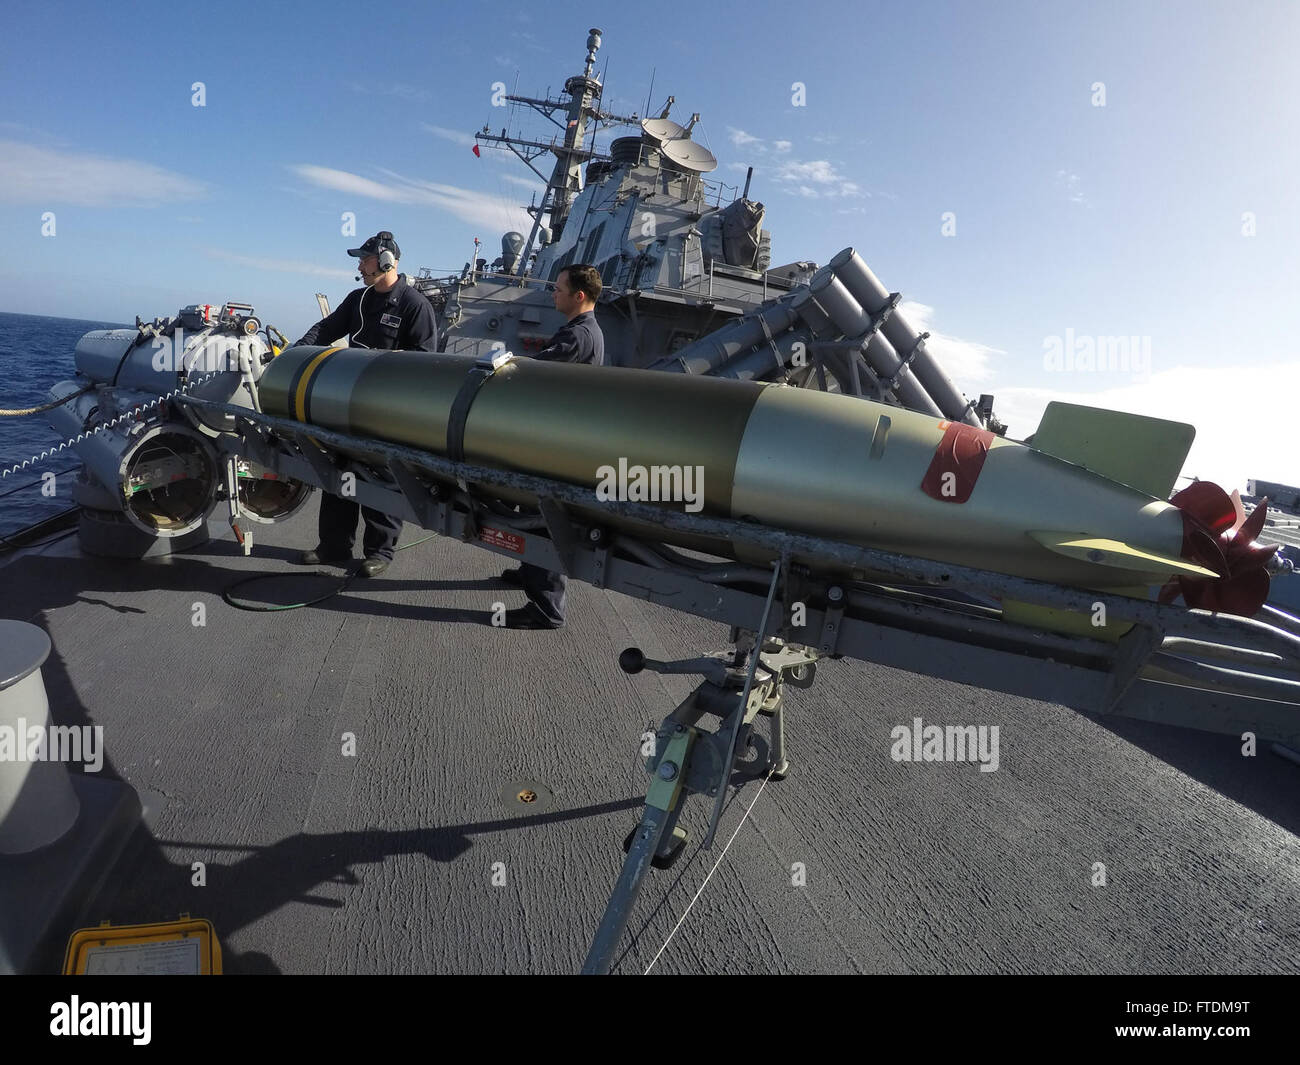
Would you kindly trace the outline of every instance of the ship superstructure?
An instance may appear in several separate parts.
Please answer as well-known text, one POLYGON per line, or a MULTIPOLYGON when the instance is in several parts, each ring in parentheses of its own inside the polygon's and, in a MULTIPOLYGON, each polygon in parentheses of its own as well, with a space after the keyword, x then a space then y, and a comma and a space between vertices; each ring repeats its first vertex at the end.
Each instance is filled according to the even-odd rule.
POLYGON ((563 131, 548 142, 484 128, 475 135, 476 145, 513 151, 546 185, 541 201, 527 207, 534 220, 530 234, 505 233, 499 259, 469 262, 459 276, 433 278, 426 269, 415 282, 437 305, 449 353, 476 354, 496 343, 523 354, 540 345, 563 322, 550 302, 549 289, 562 268, 581 261, 598 267, 605 287, 601 318, 613 364, 640 367, 675 352, 741 314, 810 280, 818 264, 800 261, 771 269, 771 235, 764 227, 765 205, 748 198, 749 182, 741 189, 706 179, 718 164, 711 151, 692 139, 698 112, 683 126, 669 117, 675 100, 670 95, 657 116, 620 115, 601 109, 602 82, 592 73, 602 31, 593 28, 588 38, 585 71, 566 79, 562 96, 541 98, 507 94, 505 99, 540 113, 563 131), (597 137, 606 127, 634 129, 598 150, 597 137), (551 174, 544 174, 533 162, 546 153, 555 156, 551 174))
POLYGON ((475 144, 510 150, 547 183, 541 201, 528 207, 534 222, 528 236, 510 231, 502 237, 502 255, 491 264, 476 257, 455 277, 433 278, 426 269, 414 282, 435 303, 446 353, 479 357, 506 351, 525 356, 542 348, 564 321, 552 304, 551 288, 565 266, 584 262, 599 269, 604 287, 598 307, 608 365, 790 384, 869 398, 999 432, 1006 430, 993 416, 993 396, 966 399, 927 350, 926 339, 898 310, 901 294, 888 291, 853 248, 845 248, 823 266, 805 259, 773 267, 765 206, 749 197, 751 167, 740 190, 705 178, 718 166, 714 154, 691 138, 700 114, 682 125, 671 119, 672 95, 656 117, 624 116, 600 109, 602 83, 592 74, 602 31, 590 30, 584 72, 566 79, 563 98, 508 95, 505 99, 540 113, 564 132, 547 142, 480 129, 475 144), (613 138, 605 152, 597 150, 597 134, 605 126, 635 127, 637 133, 613 138), (548 178, 533 163, 547 152, 556 158, 548 178))

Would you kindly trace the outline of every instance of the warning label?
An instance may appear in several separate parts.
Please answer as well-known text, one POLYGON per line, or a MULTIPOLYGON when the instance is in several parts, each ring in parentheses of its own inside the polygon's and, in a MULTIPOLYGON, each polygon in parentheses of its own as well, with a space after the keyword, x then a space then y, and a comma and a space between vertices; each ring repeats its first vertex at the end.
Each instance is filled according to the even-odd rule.
POLYGON ((87 952, 86 973, 90 975, 123 975, 156 974, 175 975, 198 974, 200 970, 200 944, 197 938, 142 944, 125 944, 92 948, 87 952))
POLYGON ((506 531, 483 527, 480 531, 478 539, 486 544, 522 555, 524 551, 524 538, 506 531))

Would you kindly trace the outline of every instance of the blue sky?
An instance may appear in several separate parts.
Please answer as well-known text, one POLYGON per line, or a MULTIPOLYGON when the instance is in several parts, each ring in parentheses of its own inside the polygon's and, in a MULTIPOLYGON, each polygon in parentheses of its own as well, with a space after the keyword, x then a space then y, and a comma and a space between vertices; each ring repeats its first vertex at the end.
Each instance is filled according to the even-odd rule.
POLYGON ((751 195, 767 204, 775 262, 828 258, 853 244, 890 289, 901 290, 963 391, 993 393, 1015 436, 1030 432, 1050 397, 1191 421, 1200 432, 1186 471, 1236 487, 1247 475, 1300 483, 1300 458, 1290 438, 1300 386, 1300 221, 1295 178, 1300 172, 1300 5, 1260 3, 761 3, 700 6, 655 27, 639 8, 553 3, 347 5, 328 1, 309 5, 11 4, 0 49, 0 310, 113 320, 157 316, 190 302, 249 301, 292 338, 313 322, 316 290, 336 303, 353 285, 340 216, 354 211, 359 236, 391 228, 404 249, 402 268, 459 268, 479 236, 490 259, 536 183, 512 155, 469 152, 469 136, 484 124, 539 133, 541 119, 491 107, 493 82, 539 96, 580 70, 589 26, 604 30, 605 107, 642 112, 654 69, 654 112, 672 92, 679 121, 701 112, 697 135, 719 157, 718 179, 738 184, 756 167, 751 195), (1129 368, 1063 368, 1047 355, 1109 337, 1141 338, 1129 368), (793 105, 793 83, 806 85, 806 106, 793 105), (193 106, 193 82, 204 82, 205 106, 193 106), (44 214, 54 212, 55 235, 42 236, 44 214))

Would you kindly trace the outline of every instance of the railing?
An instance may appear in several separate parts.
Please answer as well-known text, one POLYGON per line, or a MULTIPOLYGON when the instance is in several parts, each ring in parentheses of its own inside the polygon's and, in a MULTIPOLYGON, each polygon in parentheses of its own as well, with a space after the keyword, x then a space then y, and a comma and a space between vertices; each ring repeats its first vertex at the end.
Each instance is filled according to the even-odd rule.
MULTIPOLYGON (((766 272, 750 271, 721 264, 712 264, 708 271, 681 285, 655 284, 637 290, 668 295, 702 295, 714 299, 714 274, 734 280, 761 284, 762 300, 768 299, 768 287, 786 292, 796 286, 788 279, 772 276, 766 272)), ((474 281, 497 281, 525 288, 532 287, 549 290, 555 283, 538 278, 487 270, 473 274, 474 281)), ((462 272, 445 277, 421 276, 412 281, 444 290, 466 285, 471 278, 462 272)), ((606 290, 615 296, 624 295, 627 290, 608 285, 606 290)))

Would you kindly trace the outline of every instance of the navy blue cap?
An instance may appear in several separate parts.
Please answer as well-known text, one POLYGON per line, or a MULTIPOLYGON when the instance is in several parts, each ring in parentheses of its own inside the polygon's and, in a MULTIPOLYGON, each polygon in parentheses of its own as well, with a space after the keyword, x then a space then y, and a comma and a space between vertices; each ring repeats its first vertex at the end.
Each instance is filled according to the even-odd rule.
POLYGON ((399 247, 393 237, 392 233, 388 231, 383 231, 370 238, 358 248, 348 250, 348 255, 361 258, 371 255, 378 255, 381 249, 385 248, 391 252, 395 259, 400 259, 401 255, 399 247))

